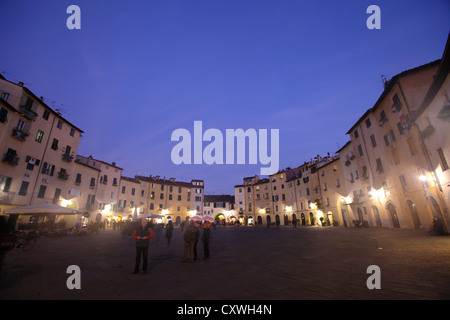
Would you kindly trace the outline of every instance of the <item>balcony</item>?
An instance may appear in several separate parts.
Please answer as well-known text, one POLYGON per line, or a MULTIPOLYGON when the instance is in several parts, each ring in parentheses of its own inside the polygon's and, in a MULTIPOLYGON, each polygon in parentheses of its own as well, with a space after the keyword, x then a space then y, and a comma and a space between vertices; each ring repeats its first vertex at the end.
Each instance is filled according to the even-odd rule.
POLYGON ((16 138, 17 138, 22 141, 26 140, 26 136, 27 138, 29 134, 26 130, 15 127, 17 128, 13 128, 12 132, 12 136, 16 138))
POLYGON ((20 107, 19 110, 19 112, 27 118, 31 120, 35 120, 37 116, 37 113, 25 107, 20 107))
POLYGON ((12 165, 18 165, 18 163, 20 159, 17 155, 17 154, 8 153, 6 154, 5 154, 2 160, 2 162, 5 162, 12 165))
POLYGON ((68 175, 65 171, 62 171, 58 172, 58 178, 64 180, 68 180, 69 174, 68 175))
POLYGON ((74 157, 71 155, 67 154, 63 154, 62 156, 62 160, 69 162, 73 161, 74 157))

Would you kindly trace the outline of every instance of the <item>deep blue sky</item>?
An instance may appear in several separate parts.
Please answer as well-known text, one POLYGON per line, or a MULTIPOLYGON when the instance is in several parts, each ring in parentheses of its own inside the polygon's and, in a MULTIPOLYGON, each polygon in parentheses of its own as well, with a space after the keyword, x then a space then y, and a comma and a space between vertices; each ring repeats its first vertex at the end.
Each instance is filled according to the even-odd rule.
POLYGON ((280 168, 295 167, 317 155, 333 154, 349 140, 345 133, 367 109, 373 106, 382 91, 381 75, 391 77, 403 71, 441 58, 450 28, 450 4, 448 0, 395 1, 333 0, 322 1, 282 0, 115 0, 38 1, 32 0, 10 1, 0 0, 1 20, 0 71, 10 81, 23 81, 36 95, 44 97, 49 105, 61 110, 64 117, 85 131, 77 153, 112 162, 125 169, 124 175, 159 175, 189 181, 194 178, 205 179, 207 194, 233 193, 233 185, 242 183, 242 177, 259 174, 261 165, 173 165, 170 156, 174 143, 170 139, 172 131, 181 127, 193 132, 193 120, 202 120, 204 129, 217 128, 225 134, 225 129, 280 129, 280 168), (66 9, 71 3, 81 7, 81 30, 68 30, 66 9), (367 7, 373 4, 381 8, 381 30, 370 30, 366 27, 367 7))

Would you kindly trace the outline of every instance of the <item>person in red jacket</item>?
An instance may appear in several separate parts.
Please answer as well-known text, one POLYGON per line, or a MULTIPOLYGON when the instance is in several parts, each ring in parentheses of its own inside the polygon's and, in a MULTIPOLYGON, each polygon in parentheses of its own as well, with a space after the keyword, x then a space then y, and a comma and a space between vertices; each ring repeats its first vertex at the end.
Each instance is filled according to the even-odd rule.
POLYGON ((148 224, 147 220, 143 218, 140 225, 136 229, 133 235, 133 238, 136 239, 136 259, 135 268, 133 274, 138 274, 139 270, 141 255, 143 258, 143 273, 147 273, 148 259, 148 250, 150 239, 154 238, 153 237, 153 233, 151 228, 146 224, 148 224))

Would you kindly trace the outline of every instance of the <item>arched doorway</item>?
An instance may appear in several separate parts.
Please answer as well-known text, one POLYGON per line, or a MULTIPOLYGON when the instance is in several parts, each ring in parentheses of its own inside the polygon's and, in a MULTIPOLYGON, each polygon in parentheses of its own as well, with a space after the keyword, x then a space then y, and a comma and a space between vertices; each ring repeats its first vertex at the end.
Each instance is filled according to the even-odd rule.
POLYGON ((396 209, 392 203, 388 203, 390 204, 387 204, 387 209, 390 215, 393 225, 394 228, 400 228, 400 226, 397 214, 396 209))
POLYGON ((433 217, 439 217, 437 218, 443 219, 443 217, 438 203, 434 197, 428 196, 427 199, 427 203, 431 208, 431 210, 433 217))
POLYGON ((311 225, 315 225, 315 220, 314 215, 311 211, 309 215, 310 215, 310 223, 311 225))
POLYGON ((179 216, 177 216, 175 222, 176 220, 175 224, 177 225, 180 225, 181 223, 181 217, 179 216))
POLYGON ((271 218, 268 214, 266 218, 267 225, 270 225, 271 223, 271 218))
POLYGON ((259 216, 257 218, 257 223, 258 225, 262 225, 263 221, 262 223, 262 218, 263 217, 259 216))
POLYGON ((378 227, 382 227, 382 224, 379 212, 376 206, 372 206, 372 210, 375 218, 377 228, 378 227))
POLYGON ((278 226, 280 225, 280 219, 279 215, 276 215, 275 218, 277 227, 278 226))
POLYGON ((357 210, 358 220, 362 222, 363 220, 364 222, 363 214, 361 208, 358 207, 357 210))
POLYGON ((214 220, 222 222, 222 220, 225 220, 225 215, 223 213, 219 213, 214 216, 214 220))
POLYGON ((292 214, 292 221, 296 226, 297 223, 297 219, 296 214, 292 214))
POLYGON ((306 219, 304 213, 301 213, 301 222, 304 227, 306 224, 306 219))
POLYGON ((417 210, 417 208, 414 202, 410 200, 407 200, 407 205, 412 219, 414 228, 419 229, 421 226, 421 224, 419 216, 417 210))
POLYGON ((288 225, 289 223, 289 222, 287 214, 284 214, 284 225, 288 225))
POLYGON ((341 212, 344 226, 347 227, 348 227, 347 222, 347 216, 346 209, 343 209, 342 207, 341 212))

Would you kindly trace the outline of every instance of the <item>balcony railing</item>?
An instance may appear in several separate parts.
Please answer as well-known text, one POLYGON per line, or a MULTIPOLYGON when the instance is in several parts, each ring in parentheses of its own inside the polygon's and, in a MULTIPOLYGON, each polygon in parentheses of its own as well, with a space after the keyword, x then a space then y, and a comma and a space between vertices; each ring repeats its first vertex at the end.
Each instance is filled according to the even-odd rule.
POLYGON ((16 127, 17 128, 13 128, 12 132, 12 136, 18 138, 20 140, 24 141, 29 134, 28 132, 23 129, 20 129, 16 127))
POLYGON ((15 154, 5 154, 2 160, 2 162, 5 162, 12 165, 18 165, 18 163, 20 158, 15 154))
POLYGON ((63 154, 62 156, 62 160, 69 162, 73 161, 74 157, 70 155, 66 154, 63 154))
POLYGON ((37 113, 31 110, 26 108, 27 107, 20 107, 19 110, 19 112, 29 119, 31 120, 35 120, 37 116, 37 113))
POLYGON ((69 176, 70 175, 65 172, 58 172, 58 178, 63 180, 67 180, 69 176))

